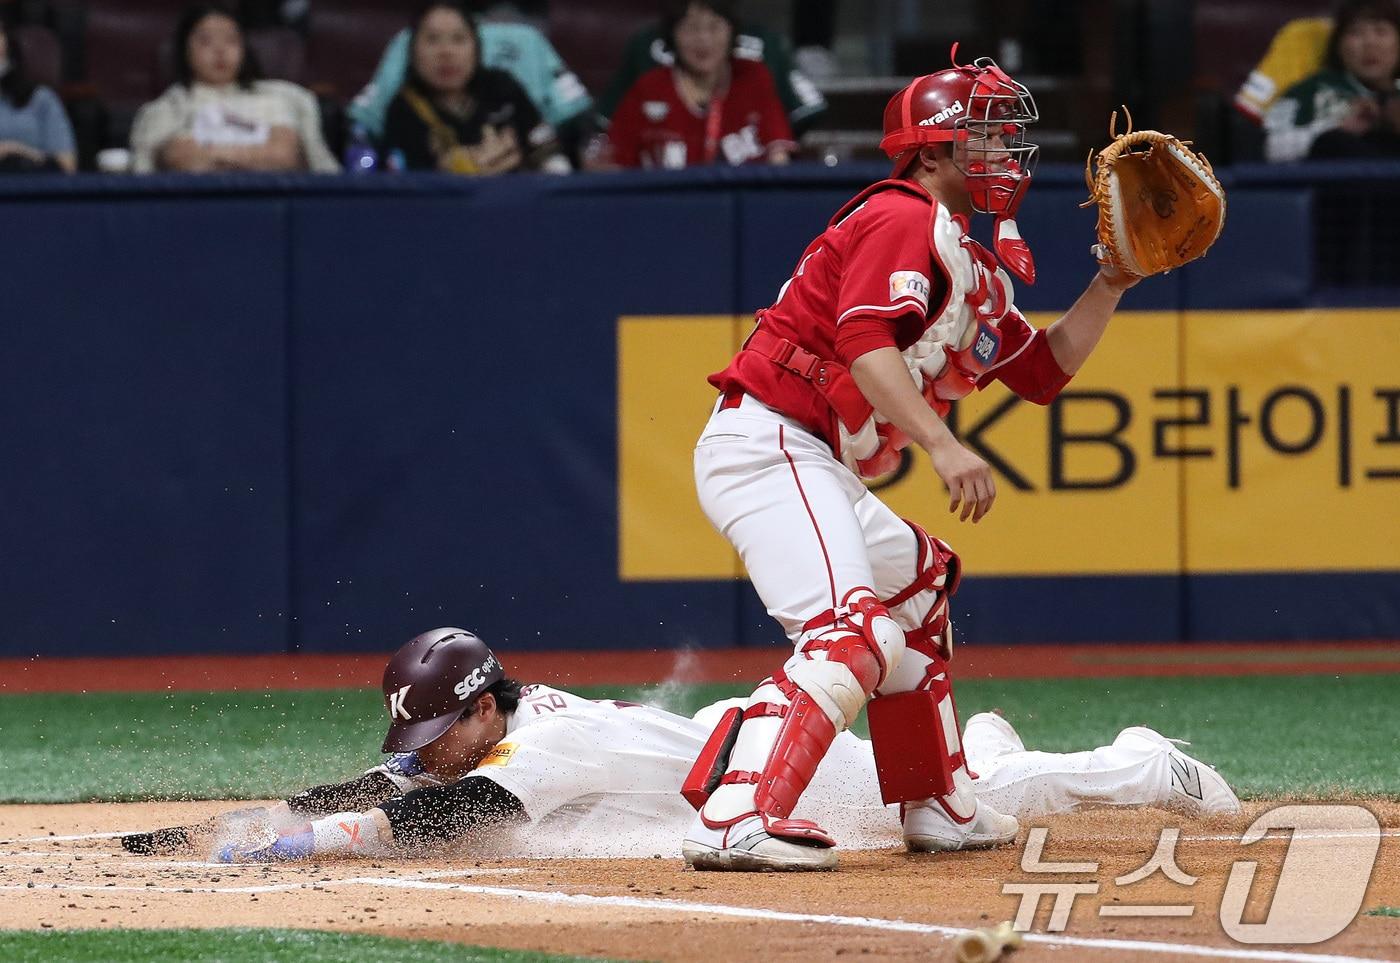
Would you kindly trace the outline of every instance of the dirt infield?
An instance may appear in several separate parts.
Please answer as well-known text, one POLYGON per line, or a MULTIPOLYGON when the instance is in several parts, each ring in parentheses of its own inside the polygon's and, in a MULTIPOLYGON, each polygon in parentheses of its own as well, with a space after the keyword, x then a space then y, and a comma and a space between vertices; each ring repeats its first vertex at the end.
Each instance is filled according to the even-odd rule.
MULTIPOLYGON (((1077 897, 1064 933, 1046 933, 1051 900, 1044 898, 1028 943, 1012 957, 1012 963, 1191 959, 1330 960, 1391 958, 1400 944, 1400 919, 1361 915, 1339 936, 1314 946, 1243 946, 1227 938, 1217 917, 1231 863, 1257 859, 1259 866, 1244 921, 1262 922, 1290 841, 1285 833, 1243 848, 1238 835, 1267 805, 1252 803, 1244 816, 1215 822, 1191 821, 1157 810, 1105 811, 1034 821, 1049 830, 1042 861, 1098 861, 1098 872, 1036 877, 1021 870, 1026 828, 1015 846, 988 853, 916 857, 892 850, 844 853, 839 874, 729 875, 686 872, 677 859, 507 861, 458 857, 433 861, 361 860, 305 865, 237 867, 126 855, 113 840, 90 835, 188 822, 247 803, 159 803, 0 807, 0 928, 290 926, 414 937, 632 959, 823 959, 868 953, 899 958, 949 959, 956 928, 987 925, 1016 916, 1018 897, 1001 892, 1004 882, 1098 880, 1099 893, 1077 897), (1158 874, 1122 887, 1114 880, 1143 866, 1156 849, 1162 827, 1177 827, 1176 865, 1200 881, 1189 887, 1158 874), (1130 904, 1193 905, 1190 918, 1110 918, 1099 909, 1130 904)), ((1366 803, 1386 828, 1362 909, 1400 904, 1400 803, 1366 803)), ((1321 886, 1313 908, 1321 909, 1327 898, 1321 886)), ((1345 837, 1318 831, 1316 838, 1345 837)))
MULTIPOLYGON (((1079 678, 1091 677, 1340 674, 1400 672, 1400 645, 1395 642, 1296 642, 1282 643, 1143 644, 1024 646, 963 645, 956 650, 959 679, 1079 678)), ((0 693, 111 691, 214 691, 356 687, 375 688, 381 683, 385 654, 345 655, 169 656, 142 658, 71 658, 0 659, 0 693)), ((508 668, 514 677, 566 688, 581 685, 648 685, 665 680, 678 683, 750 682, 770 672, 785 657, 782 646, 690 650, 521 652, 508 655, 508 668)))

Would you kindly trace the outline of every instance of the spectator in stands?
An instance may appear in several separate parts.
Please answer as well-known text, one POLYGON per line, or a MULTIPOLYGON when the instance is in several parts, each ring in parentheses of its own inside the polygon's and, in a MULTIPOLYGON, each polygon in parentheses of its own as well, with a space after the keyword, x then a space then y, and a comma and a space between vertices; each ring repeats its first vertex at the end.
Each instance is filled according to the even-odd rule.
POLYGON ((0 19, 0 172, 59 171, 72 173, 77 163, 73 130, 60 100, 52 89, 32 83, 25 74, 22 52, 7 24, 0 19))
POLYGON ((1265 156, 1273 162, 1351 157, 1400 156, 1400 0, 1348 0, 1340 5, 1328 45, 1324 69, 1292 87, 1274 103, 1265 116, 1265 156))
POLYGON ((521 85, 506 71, 486 67, 480 63, 481 45, 475 22, 457 2, 429 2, 414 25, 406 80, 389 107, 383 141, 390 168, 433 170, 466 175, 493 175, 533 169, 564 174, 572 168, 560 152, 555 129, 543 118, 521 85))
POLYGON ((1302 17, 1288 21, 1275 33, 1263 58, 1252 70, 1235 96, 1234 104, 1238 111, 1256 124, 1262 124, 1264 115, 1281 94, 1322 68, 1333 26, 1331 17, 1302 17))
MULTIPOLYGON (((788 41, 781 35, 753 24, 736 23, 733 56, 738 60, 762 62, 771 74, 792 127, 799 132, 827 107, 825 98, 812 81, 796 67, 788 41)), ((658 66, 670 67, 675 64, 674 48, 663 23, 638 32, 628 40, 621 67, 599 100, 598 109, 604 117, 613 117, 623 98, 642 75, 658 66)))
POLYGON ((617 166, 676 169, 701 164, 787 163, 796 144, 771 74, 761 62, 736 57, 734 51, 737 23, 731 0, 670 0, 664 22, 664 35, 675 54, 674 66, 657 66, 640 77, 618 105, 608 132, 610 159, 617 166))
MULTIPOLYGON (((593 121, 592 100, 579 78, 566 64, 538 28, 527 23, 483 19, 477 23, 477 35, 480 45, 480 59, 483 66, 506 71, 521 85, 545 121, 552 125, 565 145, 577 145, 597 130, 593 121)), ((347 110, 351 120, 374 142, 382 141, 388 108, 402 86, 408 70, 412 43, 412 31, 406 28, 390 41, 372 80, 359 94, 347 110)))
POLYGON ((309 91, 290 82, 260 79, 254 58, 245 46, 242 29, 231 9, 218 3, 195 3, 183 13, 176 30, 177 80, 160 98, 142 107, 135 118, 131 138, 134 172, 146 173, 158 170, 197 172, 234 171, 295 171, 336 172, 340 167, 322 139, 319 105, 309 91))

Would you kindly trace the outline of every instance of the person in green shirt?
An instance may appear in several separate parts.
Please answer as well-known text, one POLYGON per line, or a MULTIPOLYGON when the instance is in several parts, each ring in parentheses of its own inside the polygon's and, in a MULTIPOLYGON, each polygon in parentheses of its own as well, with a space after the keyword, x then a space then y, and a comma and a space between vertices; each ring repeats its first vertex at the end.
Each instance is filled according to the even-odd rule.
POLYGON ((1322 70, 1289 88, 1264 115, 1265 157, 1273 163, 1311 159, 1400 157, 1400 0, 1348 0, 1340 6, 1322 70))

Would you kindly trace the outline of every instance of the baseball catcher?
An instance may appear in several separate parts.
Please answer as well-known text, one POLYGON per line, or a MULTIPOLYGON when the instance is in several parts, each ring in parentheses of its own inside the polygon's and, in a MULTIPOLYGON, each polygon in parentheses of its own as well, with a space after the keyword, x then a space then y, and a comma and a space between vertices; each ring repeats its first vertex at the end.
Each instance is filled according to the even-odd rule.
POLYGON ((902 449, 918 445, 949 492, 949 512, 977 523, 991 510, 998 493, 990 465, 957 439, 944 420, 955 401, 997 382, 1031 403, 1050 404, 1091 355, 1136 274, 1104 259, 1076 302, 1045 330, 1037 330, 1015 305, 1013 278, 1033 284, 1036 263, 1015 219, 1031 183, 1038 149, 1028 136, 1039 115, 1031 92, 988 57, 960 65, 954 47, 952 67, 914 79, 885 106, 882 148, 894 163, 890 175, 848 201, 803 253, 772 305, 758 312, 754 331, 726 368, 709 378, 719 395, 695 448, 694 467, 700 507, 740 556, 757 593, 793 645, 792 655, 757 685, 745 708, 720 720, 686 783, 686 793, 699 810, 682 843, 685 857, 698 870, 827 870, 836 866, 835 838, 820 825, 791 816, 836 738, 866 709, 884 802, 901 804, 904 841, 911 853, 995 847, 1016 838, 1017 821, 978 797, 959 732, 952 682, 950 604, 963 573, 956 551, 919 522, 902 519, 861 482, 896 467, 902 449), (970 221, 979 213, 992 217, 990 249, 973 238, 970 221))
MULTIPOLYGON (((715 723, 741 703, 737 699, 704 708, 693 719, 624 701, 592 701, 547 686, 523 686, 505 675, 500 660, 478 637, 460 628, 440 628, 418 635, 393 654, 384 672, 383 695, 390 726, 383 746, 390 760, 347 782, 305 789, 269 810, 238 810, 202 826, 176 827, 122 837, 123 848, 141 854, 211 853, 222 861, 298 860, 338 854, 373 854, 460 841, 508 853, 513 844, 526 851, 533 836, 602 841, 631 829, 673 843, 693 814, 677 791, 715 723)), ((1193 814, 1236 811, 1239 802, 1220 776, 1150 729, 1125 729, 1110 746, 1069 755, 1026 751, 1012 725, 996 714, 980 713, 969 719, 963 745, 978 773, 975 790, 1002 811, 1026 815, 1069 811, 1091 805, 1158 805, 1193 814)), ((835 765, 816 778, 808 801, 813 813, 867 838, 894 841, 898 814, 881 807, 871 745, 846 732, 831 747, 835 765)))

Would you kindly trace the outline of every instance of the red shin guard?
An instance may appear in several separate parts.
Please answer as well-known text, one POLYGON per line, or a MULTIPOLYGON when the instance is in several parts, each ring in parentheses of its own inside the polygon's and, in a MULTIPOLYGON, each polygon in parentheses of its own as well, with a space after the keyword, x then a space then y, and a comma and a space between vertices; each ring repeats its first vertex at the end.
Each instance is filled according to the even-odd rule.
POLYGON ((804 691, 796 690, 769 758, 758 780, 755 796, 756 809, 761 813, 780 818, 788 817, 810 782, 836 735, 834 724, 804 691))

